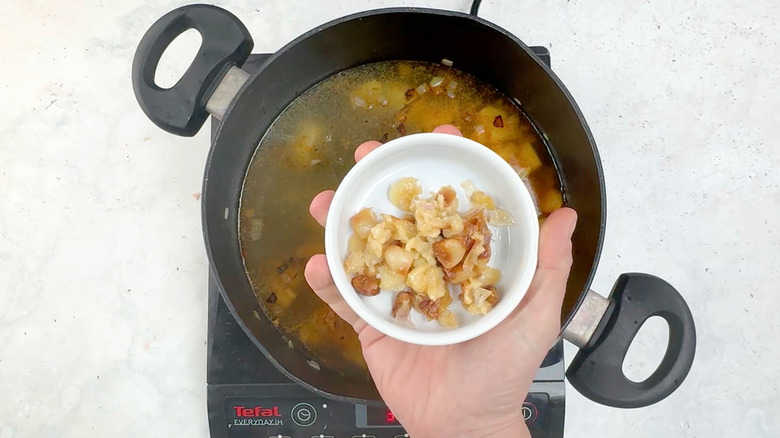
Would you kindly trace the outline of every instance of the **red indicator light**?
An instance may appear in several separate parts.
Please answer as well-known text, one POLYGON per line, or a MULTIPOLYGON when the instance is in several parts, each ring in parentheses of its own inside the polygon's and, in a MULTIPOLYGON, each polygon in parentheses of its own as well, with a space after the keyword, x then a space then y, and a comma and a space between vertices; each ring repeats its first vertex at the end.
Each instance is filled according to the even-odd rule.
POLYGON ((381 427, 391 425, 396 426, 400 425, 398 419, 390 409, 384 406, 380 407, 378 406, 366 406, 366 422, 367 426, 377 426, 381 427))

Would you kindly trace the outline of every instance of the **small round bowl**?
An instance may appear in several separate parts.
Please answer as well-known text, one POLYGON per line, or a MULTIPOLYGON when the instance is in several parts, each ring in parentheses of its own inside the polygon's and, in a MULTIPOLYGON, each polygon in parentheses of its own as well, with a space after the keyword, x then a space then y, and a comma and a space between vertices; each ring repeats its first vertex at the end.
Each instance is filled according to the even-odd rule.
POLYGON ((501 157, 483 145, 463 137, 447 134, 425 133, 405 136, 389 142, 369 154, 351 169, 337 189, 326 220, 325 235, 326 256, 335 284, 349 306, 367 323, 388 336, 410 343, 421 345, 445 345, 459 343, 476 337, 495 327, 516 308, 529 288, 537 264, 539 231, 537 210, 531 195, 521 178, 501 157), (498 207, 508 211, 514 219, 514 224, 507 227, 490 227, 492 233, 490 266, 501 270, 502 277, 496 286, 499 294, 499 303, 485 315, 472 315, 462 307, 456 293, 452 291, 453 301, 449 308, 457 317, 461 327, 448 330, 436 321, 427 321, 423 315, 413 309, 410 313, 414 328, 398 325, 390 314, 395 292, 383 291, 372 297, 358 295, 351 284, 351 277, 345 272, 344 261, 348 253, 348 240, 352 233, 350 218, 364 208, 371 207, 377 215, 384 213, 400 216, 404 213, 393 205, 388 198, 389 187, 402 177, 415 177, 420 183, 423 198, 449 184, 456 190, 462 212, 470 207, 461 183, 466 180, 472 181, 476 189, 483 191, 494 199, 498 207))

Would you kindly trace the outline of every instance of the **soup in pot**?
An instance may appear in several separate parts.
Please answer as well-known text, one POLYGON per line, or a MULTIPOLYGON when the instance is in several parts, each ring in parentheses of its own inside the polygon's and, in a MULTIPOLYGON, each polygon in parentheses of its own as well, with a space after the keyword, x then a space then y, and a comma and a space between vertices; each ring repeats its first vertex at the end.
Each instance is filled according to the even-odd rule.
POLYGON ((353 152, 360 143, 370 140, 388 141, 404 135, 431 131, 441 124, 454 124, 466 136, 492 149, 507 161, 524 179, 534 195, 541 220, 564 203, 560 182, 543 140, 513 102, 490 85, 454 68, 439 64, 408 61, 388 61, 356 67, 327 78, 298 97, 277 118, 260 141, 246 174, 241 200, 239 225, 240 243, 248 276, 267 315, 283 335, 296 347, 302 349, 320 365, 356 379, 369 380, 357 337, 351 327, 332 312, 307 286, 303 273, 306 262, 312 255, 324 252, 324 231, 308 214, 309 201, 321 190, 335 189, 354 163, 353 152))

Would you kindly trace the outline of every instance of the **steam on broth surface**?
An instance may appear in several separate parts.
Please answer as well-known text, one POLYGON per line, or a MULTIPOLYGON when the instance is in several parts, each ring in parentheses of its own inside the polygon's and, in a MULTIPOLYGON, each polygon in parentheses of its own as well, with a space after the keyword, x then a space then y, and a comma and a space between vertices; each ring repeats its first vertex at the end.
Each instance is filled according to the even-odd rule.
POLYGON ((412 61, 389 61, 355 67, 328 78, 307 91, 291 103, 274 122, 261 140, 246 174, 241 200, 239 225, 240 243, 248 276, 267 315, 282 334, 323 366, 350 377, 365 380, 369 378, 356 335, 349 325, 336 316, 307 286, 303 273, 307 258, 324 251, 324 231, 308 214, 309 201, 321 190, 335 189, 354 163, 353 152, 360 143, 370 140, 388 141, 403 135, 431 131, 441 124, 454 124, 467 137, 483 144, 498 153, 524 177, 535 196, 541 220, 564 203, 559 179, 543 142, 529 122, 511 101, 487 83, 448 66, 412 61))

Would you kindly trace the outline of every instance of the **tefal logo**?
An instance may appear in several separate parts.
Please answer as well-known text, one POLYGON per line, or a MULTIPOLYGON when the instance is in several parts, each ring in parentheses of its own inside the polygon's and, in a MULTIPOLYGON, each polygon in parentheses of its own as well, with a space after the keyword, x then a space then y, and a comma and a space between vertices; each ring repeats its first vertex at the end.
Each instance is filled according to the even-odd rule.
POLYGON ((237 417, 282 417, 277 406, 271 408, 267 408, 259 406, 252 408, 241 406, 236 406, 233 408, 237 417))

